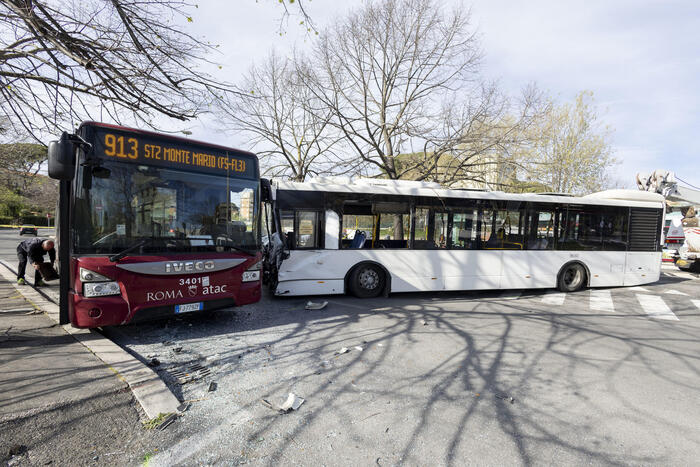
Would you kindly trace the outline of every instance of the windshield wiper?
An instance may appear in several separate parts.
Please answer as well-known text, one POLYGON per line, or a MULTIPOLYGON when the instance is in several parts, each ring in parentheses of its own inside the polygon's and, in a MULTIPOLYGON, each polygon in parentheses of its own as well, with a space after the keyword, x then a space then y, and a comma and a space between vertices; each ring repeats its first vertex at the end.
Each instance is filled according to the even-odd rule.
POLYGON ((123 258, 129 253, 134 250, 140 247, 145 245, 150 242, 150 239, 142 239, 133 244, 120 252, 109 257, 108 259, 112 262, 117 262, 123 258))

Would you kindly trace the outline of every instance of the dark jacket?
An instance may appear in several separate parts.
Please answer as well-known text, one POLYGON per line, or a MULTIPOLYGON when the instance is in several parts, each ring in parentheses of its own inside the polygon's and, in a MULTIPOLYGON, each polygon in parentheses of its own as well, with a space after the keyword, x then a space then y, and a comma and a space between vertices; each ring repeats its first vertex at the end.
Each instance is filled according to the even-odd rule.
POLYGON ((44 263, 44 254, 48 253, 51 262, 55 262, 56 253, 55 248, 46 251, 42 248, 42 244, 47 238, 35 237, 22 241, 17 248, 18 252, 23 251, 27 256, 31 264, 38 263, 44 263))

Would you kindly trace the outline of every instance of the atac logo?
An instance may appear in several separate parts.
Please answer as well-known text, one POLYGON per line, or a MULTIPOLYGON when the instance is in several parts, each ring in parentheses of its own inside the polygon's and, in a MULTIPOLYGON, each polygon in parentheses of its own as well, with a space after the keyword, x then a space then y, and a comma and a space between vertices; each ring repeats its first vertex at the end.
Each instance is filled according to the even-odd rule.
POLYGON ((201 261, 179 261, 165 262, 165 274, 190 273, 198 273, 212 270, 216 267, 214 261, 210 260, 205 260, 201 261))

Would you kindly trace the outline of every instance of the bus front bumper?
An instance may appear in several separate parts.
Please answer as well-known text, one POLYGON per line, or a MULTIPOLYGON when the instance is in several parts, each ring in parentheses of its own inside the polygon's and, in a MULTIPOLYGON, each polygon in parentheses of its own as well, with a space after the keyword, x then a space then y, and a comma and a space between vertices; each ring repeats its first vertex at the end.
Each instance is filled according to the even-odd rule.
MULTIPOLYGON (((166 303, 148 307, 136 306, 132 310, 129 303, 121 296, 109 296, 93 298, 87 298, 74 292, 69 292, 69 314, 74 327, 81 328, 91 328, 126 324, 133 321, 139 322, 154 319, 164 318, 175 314, 175 303, 166 303)), ((208 300, 202 300, 203 309, 199 312, 243 305, 258 302, 261 297, 260 281, 241 283, 236 295, 222 296, 208 300)))

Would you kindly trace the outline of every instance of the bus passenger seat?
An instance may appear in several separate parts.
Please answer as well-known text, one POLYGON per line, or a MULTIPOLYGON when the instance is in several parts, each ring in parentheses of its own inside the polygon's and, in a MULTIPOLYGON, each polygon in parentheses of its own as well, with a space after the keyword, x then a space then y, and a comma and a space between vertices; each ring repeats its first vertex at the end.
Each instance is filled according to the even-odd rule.
POLYGON ((350 249, 359 249, 363 248, 366 238, 366 234, 362 231, 357 230, 359 231, 356 231, 353 239, 350 245, 350 249))

